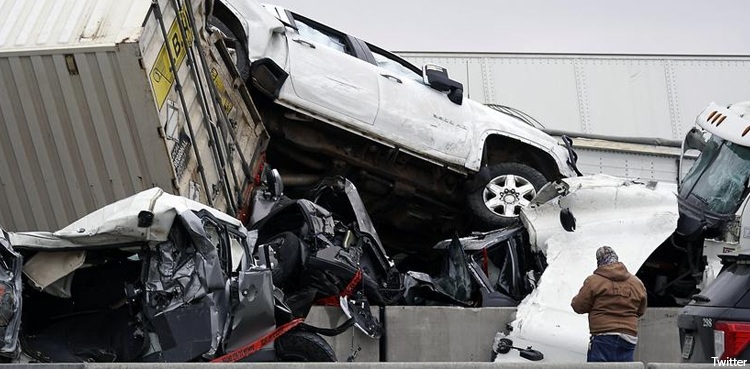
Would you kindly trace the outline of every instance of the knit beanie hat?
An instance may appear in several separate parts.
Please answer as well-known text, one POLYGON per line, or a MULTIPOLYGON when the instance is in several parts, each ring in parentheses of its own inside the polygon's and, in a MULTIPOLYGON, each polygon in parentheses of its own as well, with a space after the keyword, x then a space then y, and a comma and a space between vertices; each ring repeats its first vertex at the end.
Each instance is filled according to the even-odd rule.
POLYGON ((598 248, 596 252, 597 266, 598 267, 618 262, 618 256, 612 248, 608 246, 603 246, 598 248))

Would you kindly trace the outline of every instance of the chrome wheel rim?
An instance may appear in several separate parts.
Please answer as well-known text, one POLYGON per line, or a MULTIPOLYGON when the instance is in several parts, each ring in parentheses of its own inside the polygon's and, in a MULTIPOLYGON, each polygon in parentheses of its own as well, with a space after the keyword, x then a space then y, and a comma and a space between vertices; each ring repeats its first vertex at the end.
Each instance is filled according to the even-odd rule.
POLYGON ((493 213, 499 216, 509 218, 516 217, 520 214, 521 208, 527 206, 536 194, 534 186, 526 179, 520 176, 512 175, 502 175, 494 178, 486 185, 483 191, 483 201, 486 207, 493 213))

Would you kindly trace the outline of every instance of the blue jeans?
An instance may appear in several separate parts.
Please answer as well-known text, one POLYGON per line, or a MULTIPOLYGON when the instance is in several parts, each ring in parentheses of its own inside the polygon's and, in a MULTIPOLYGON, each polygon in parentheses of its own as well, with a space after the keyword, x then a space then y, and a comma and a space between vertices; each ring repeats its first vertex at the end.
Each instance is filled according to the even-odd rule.
POLYGON ((597 335, 590 338, 590 347, 587 354, 587 362, 632 362, 634 358, 635 345, 626 341, 617 335, 597 335))

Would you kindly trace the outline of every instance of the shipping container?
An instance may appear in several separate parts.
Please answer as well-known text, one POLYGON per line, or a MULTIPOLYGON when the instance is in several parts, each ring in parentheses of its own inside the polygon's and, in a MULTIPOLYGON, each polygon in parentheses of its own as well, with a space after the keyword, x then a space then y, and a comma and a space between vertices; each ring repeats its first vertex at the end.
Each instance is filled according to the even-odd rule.
MULTIPOLYGON (((578 169, 585 174, 606 174, 633 179, 677 182, 679 167, 680 145, 685 135, 695 124, 696 116, 712 101, 746 101, 750 95, 750 56, 676 55, 644 55, 493 53, 398 52, 416 65, 432 63, 447 67, 450 77, 463 83, 468 97, 503 111, 521 111, 535 120, 534 124, 554 136, 569 135, 573 140, 573 146, 578 155, 578 169)), ((694 158, 689 156, 684 168, 689 168, 694 158)))
POLYGON ((694 124, 696 116, 712 101, 734 102, 747 100, 750 95, 750 56, 641 55, 549 54, 495 53, 443 53, 399 52, 399 54, 416 65, 434 63, 448 68, 450 77, 463 83, 467 96, 479 102, 513 107, 529 114, 550 130, 629 138, 656 138, 664 140, 681 140, 694 124))
POLYGON ((158 186, 170 193, 185 196, 240 217, 249 205, 250 194, 268 137, 219 33, 211 33, 206 26, 206 1, 150 0, 39 0, 0 2, 0 12, 6 16, 0 27, 0 202, 5 206, 0 215, 0 225, 7 230, 55 230, 100 207, 148 188, 158 186))

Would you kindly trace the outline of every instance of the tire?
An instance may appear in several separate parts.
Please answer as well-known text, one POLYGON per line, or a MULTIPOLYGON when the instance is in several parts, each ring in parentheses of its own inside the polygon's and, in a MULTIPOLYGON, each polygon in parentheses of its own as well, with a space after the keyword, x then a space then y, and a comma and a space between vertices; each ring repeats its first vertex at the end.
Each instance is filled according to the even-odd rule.
POLYGON ((273 237, 266 243, 270 244, 274 252, 270 260, 275 264, 272 269, 272 277, 274 285, 287 293, 291 292, 286 288, 298 283, 301 271, 305 268, 302 266, 301 253, 302 241, 295 235, 291 232, 284 232, 273 237))
POLYGON ((337 360, 334 352, 330 345, 318 334, 311 332, 299 330, 293 330, 279 337, 275 342, 276 355, 278 361, 287 362, 336 362, 337 360))
POLYGON ((484 230, 500 228, 509 226, 517 222, 522 207, 527 206, 540 188, 549 181, 537 170, 527 165, 518 163, 504 163, 483 167, 476 177, 482 184, 467 195, 467 204, 474 221, 474 225, 484 230))
POLYGON ((247 81, 250 75, 250 65, 246 41, 238 39, 235 32, 234 32, 223 22, 214 16, 209 16, 209 24, 217 28, 226 36, 225 41, 227 48, 232 49, 235 51, 236 60, 235 61, 238 72, 243 81, 247 81))

